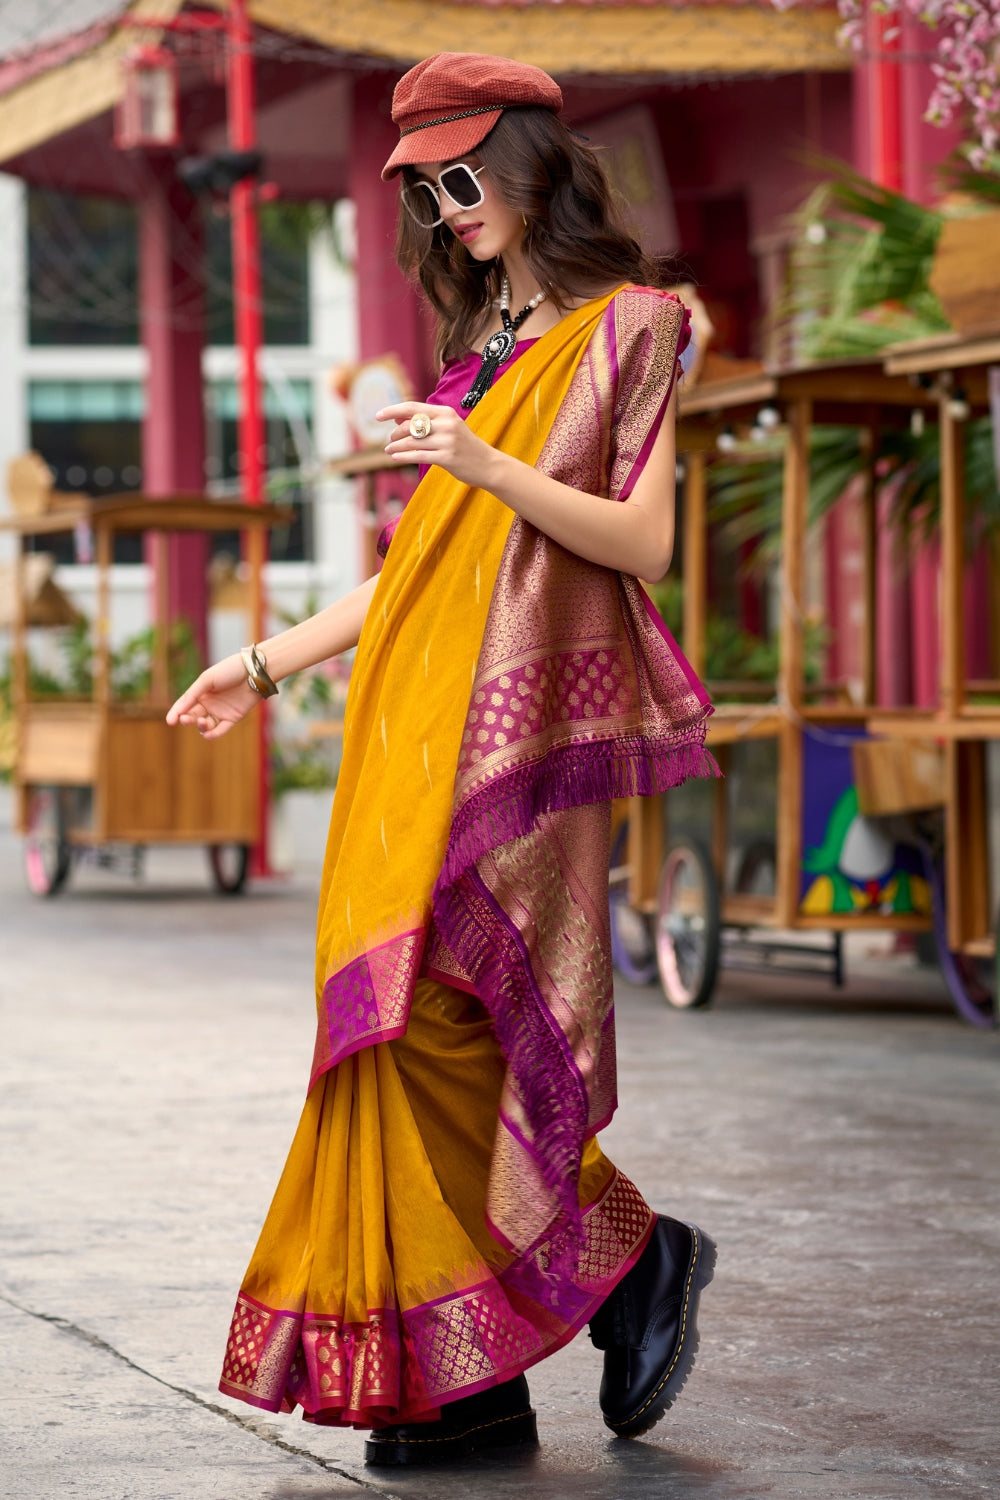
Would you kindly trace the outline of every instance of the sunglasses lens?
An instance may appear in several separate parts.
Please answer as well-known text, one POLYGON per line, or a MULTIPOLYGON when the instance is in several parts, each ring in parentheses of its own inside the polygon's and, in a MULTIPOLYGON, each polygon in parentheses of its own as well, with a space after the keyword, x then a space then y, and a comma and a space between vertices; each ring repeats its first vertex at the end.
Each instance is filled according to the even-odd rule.
POLYGON ((445 170, 440 176, 440 183, 451 199, 462 209, 473 208, 483 202, 484 195, 477 178, 469 167, 463 164, 458 164, 445 170))
POLYGON ((405 206, 416 221, 424 227, 432 227, 440 220, 440 210, 436 191, 430 184, 423 182, 412 184, 403 182, 401 189, 402 198, 405 206))

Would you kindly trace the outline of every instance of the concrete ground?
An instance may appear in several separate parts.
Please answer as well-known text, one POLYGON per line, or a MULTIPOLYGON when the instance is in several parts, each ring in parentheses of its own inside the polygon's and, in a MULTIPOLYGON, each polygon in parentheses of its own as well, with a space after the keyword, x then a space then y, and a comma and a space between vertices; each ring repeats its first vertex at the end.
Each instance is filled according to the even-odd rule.
POLYGON ((1000 1038, 968 1030, 951 1015, 935 978, 903 966, 862 962, 844 995, 815 980, 725 978, 713 1010, 671 1013, 655 991, 620 986, 620 1112, 604 1143, 657 1207, 697 1221, 719 1241, 719 1271, 703 1302, 700 1360, 678 1405, 646 1439, 623 1443, 603 1429, 596 1406, 600 1358, 584 1337, 530 1374, 543 1446, 518 1462, 482 1459, 460 1470, 397 1474, 363 1468, 361 1435, 313 1428, 294 1417, 271 1417, 220 1397, 215 1388, 234 1296, 298 1117, 312 1045, 311 950, 316 871, 235 901, 211 896, 197 855, 154 855, 143 886, 108 873, 83 872, 57 900, 38 901, 23 890, 18 841, 0 827, 0 1001, 2 1005, 0 1363, 4 1376, 0 1496, 114 1500, 298 1500, 376 1495, 416 1500, 471 1491, 487 1500, 754 1500, 758 1497, 912 1500, 922 1496, 993 1497, 1000 1489, 996 1442, 1000 1038))

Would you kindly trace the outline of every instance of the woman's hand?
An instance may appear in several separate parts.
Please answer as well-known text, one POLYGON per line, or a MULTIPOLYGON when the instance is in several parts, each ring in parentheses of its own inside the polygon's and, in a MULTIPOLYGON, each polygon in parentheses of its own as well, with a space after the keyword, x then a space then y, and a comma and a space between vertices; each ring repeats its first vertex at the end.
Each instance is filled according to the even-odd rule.
POLYGON ((241 657, 237 654, 226 658, 204 671, 176 701, 166 715, 167 724, 195 726, 205 740, 217 740, 249 713, 262 700, 250 686, 241 657))
POLYGON ((424 465, 438 464, 462 482, 471 486, 489 488, 489 479, 495 450, 468 429, 464 420, 450 407, 417 402, 405 402, 384 408, 375 415, 378 421, 395 422, 385 451, 397 460, 424 465), (423 414, 430 420, 431 429, 427 437, 417 438, 410 433, 409 422, 416 414, 423 414))

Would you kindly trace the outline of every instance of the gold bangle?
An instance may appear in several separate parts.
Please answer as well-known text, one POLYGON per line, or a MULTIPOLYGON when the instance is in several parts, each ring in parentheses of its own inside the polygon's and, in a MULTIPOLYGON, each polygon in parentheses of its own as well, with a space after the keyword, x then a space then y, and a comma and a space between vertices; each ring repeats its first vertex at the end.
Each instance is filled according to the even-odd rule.
POLYGON ((266 659, 255 643, 242 648, 240 653, 242 662, 247 674, 248 685, 262 698, 269 698, 278 694, 278 687, 266 670, 266 659))

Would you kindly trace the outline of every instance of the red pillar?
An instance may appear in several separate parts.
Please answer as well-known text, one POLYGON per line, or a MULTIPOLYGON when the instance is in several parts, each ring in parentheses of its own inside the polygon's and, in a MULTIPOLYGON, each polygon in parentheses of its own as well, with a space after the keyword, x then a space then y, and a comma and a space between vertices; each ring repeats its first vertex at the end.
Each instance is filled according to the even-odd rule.
MULTIPOLYGON (((263 499, 264 446, 259 369, 259 352, 262 340, 261 277, 255 179, 247 178, 234 184, 230 195, 235 341, 241 357, 239 419, 241 467, 241 485, 244 501, 259 505, 263 499)), ((238 152, 256 149, 255 94, 251 27, 244 0, 230 0, 229 23, 229 64, 227 93, 229 145, 238 152)), ((256 634, 263 634, 263 620, 255 622, 256 634)))
POLYGON ((905 60, 900 66, 900 110, 902 153, 902 190, 908 198, 927 205, 934 205, 941 197, 940 166, 958 147, 963 136, 958 120, 945 127, 936 126, 923 119, 935 82, 930 65, 936 51, 938 35, 912 16, 901 17, 901 54, 905 60))
MULTIPOLYGON (((253 507, 263 502, 266 457, 258 357, 262 341, 262 302, 257 187, 253 177, 235 183, 230 194, 235 339, 240 356, 239 444, 241 463, 241 487, 245 502, 253 507)), ((257 147, 253 31, 245 0, 229 0, 227 101, 229 144, 236 151, 250 151, 257 147)), ((261 837, 252 854, 251 873, 259 878, 272 875, 269 858, 270 764, 269 706, 261 703, 256 718, 260 752, 259 797, 261 837)), ((244 533, 244 552, 256 580, 250 633, 255 643, 267 635, 267 610, 263 574, 269 551, 267 534, 259 526, 244 533)))
POLYGON ((902 153, 899 31, 896 18, 878 13, 870 3, 866 19, 868 56, 867 76, 871 163, 870 176, 880 184, 897 192, 901 190, 903 173, 902 153))
POLYGON ((397 186, 381 182, 380 172, 399 139, 398 128, 391 122, 390 111, 394 77, 382 74, 354 79, 353 96, 350 194, 355 205, 357 224, 357 294, 360 359, 365 360, 394 351, 407 370, 419 395, 429 390, 426 328, 422 324, 418 297, 396 267, 394 252, 397 203, 397 186))
MULTIPOLYGON (((424 317, 419 297, 400 272, 395 262, 395 248, 398 190, 396 183, 381 182, 381 169, 399 140, 398 129, 392 122, 390 111, 395 77, 377 74, 353 80, 350 192, 356 212, 356 303, 358 311, 358 350, 361 361, 391 353, 397 356, 411 380, 414 393, 419 399, 433 390, 430 319, 424 317)), ((374 475, 369 498, 359 492, 361 531, 359 545, 363 572, 370 566, 371 538, 411 495, 414 480, 405 473, 389 472, 374 475)))
MULTIPOLYGON (((205 431, 201 360, 204 341, 203 232, 197 203, 185 187, 175 178, 170 164, 149 158, 145 175, 146 187, 139 203, 140 295, 142 337, 148 360, 143 438, 143 490, 150 497, 167 497, 181 493, 204 493, 205 431)), ((147 537, 146 555, 155 573, 153 614, 161 628, 181 617, 191 623, 203 657, 206 653, 208 537, 203 534, 151 535, 147 537)))

